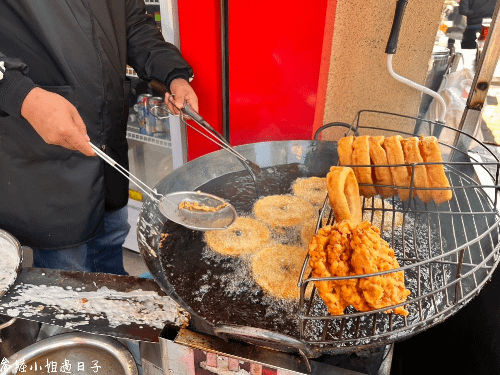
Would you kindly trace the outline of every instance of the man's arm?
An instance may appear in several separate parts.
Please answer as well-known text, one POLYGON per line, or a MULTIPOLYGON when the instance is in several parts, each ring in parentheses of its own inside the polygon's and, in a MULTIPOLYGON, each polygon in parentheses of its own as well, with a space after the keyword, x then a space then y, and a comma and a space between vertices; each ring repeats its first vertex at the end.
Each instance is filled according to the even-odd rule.
MULTIPOLYGON (((167 86, 174 98, 177 107, 181 108, 186 100, 198 112, 198 98, 189 83, 193 76, 193 71, 189 64, 185 61, 176 47, 170 43, 166 42, 151 18, 147 16, 143 0, 126 0, 127 24, 127 54, 128 62, 142 79, 149 80, 156 79, 167 86)), ((166 102, 172 112, 177 113, 177 109, 168 101, 169 94, 166 94, 166 102)))
POLYGON ((473 14, 472 10, 470 8, 470 1, 468 0, 461 0, 459 4, 459 14, 464 16, 468 16, 473 14))
POLYGON ((2 78, 0 81, 0 115, 9 115, 19 118, 21 117, 20 108, 26 96, 31 90, 37 86, 31 79, 27 77, 28 67, 21 61, 19 59, 8 57, 0 52, 0 60, 3 64, 2 74, 2 78))
POLYGON ((88 156, 96 155, 88 143, 89 139, 86 131, 86 127, 77 110, 72 104, 60 95, 46 91, 37 86, 26 74, 29 68, 18 59, 10 58, 0 52, 0 61, 4 62, 5 71, 0 82, 0 116, 12 116, 18 118, 25 118, 46 143, 61 146, 73 150, 77 150, 88 156))

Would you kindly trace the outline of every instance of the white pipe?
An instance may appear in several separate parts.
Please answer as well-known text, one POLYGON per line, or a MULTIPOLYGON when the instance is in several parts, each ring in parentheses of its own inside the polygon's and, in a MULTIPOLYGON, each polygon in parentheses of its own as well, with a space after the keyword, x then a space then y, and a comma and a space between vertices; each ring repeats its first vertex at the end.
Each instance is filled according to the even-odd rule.
POLYGON ((445 123, 446 108, 446 104, 442 96, 436 92, 426 87, 401 76, 394 72, 392 65, 392 60, 393 54, 387 54, 387 67, 390 75, 395 79, 403 83, 424 93, 431 96, 439 102, 441 109, 440 115, 438 117, 437 121, 442 122, 440 123, 445 123))

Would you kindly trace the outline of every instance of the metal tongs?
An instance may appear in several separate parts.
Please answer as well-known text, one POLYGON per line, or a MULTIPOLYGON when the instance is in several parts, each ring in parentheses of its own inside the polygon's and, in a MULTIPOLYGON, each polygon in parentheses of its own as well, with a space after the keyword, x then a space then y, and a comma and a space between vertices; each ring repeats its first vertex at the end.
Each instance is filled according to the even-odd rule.
POLYGON ((156 189, 152 189, 106 154, 98 147, 89 142, 95 153, 138 187, 157 204, 160 212, 168 219, 190 229, 205 231, 210 230, 226 229, 236 220, 237 216, 235 208, 228 202, 217 196, 201 192, 187 191, 176 192, 164 195, 157 192, 156 189), (180 208, 181 202, 187 208, 180 208))
POLYGON ((152 115, 157 118, 162 119, 167 118, 171 114, 175 116, 179 116, 181 120, 184 124, 219 146, 233 155, 239 160, 248 171, 252 177, 256 188, 256 195, 260 197, 259 187, 256 175, 261 175, 261 169, 259 165, 246 158, 233 148, 225 138, 218 132, 197 112, 186 101, 181 109, 173 101, 171 95, 168 100, 173 105, 179 110, 179 115, 171 113, 166 106, 155 106, 150 109, 152 115), (186 121, 186 117, 194 121, 201 129, 197 128, 186 121))

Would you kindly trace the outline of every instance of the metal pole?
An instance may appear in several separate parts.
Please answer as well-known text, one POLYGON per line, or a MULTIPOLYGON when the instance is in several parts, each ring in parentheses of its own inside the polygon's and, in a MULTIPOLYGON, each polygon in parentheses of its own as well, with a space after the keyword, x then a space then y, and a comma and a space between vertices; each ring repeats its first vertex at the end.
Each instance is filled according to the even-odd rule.
MULTIPOLYGON (((500 1, 498 1, 492 18, 492 22, 485 42, 483 51, 481 54, 476 73, 473 80, 472 85, 463 115, 460 123, 458 129, 465 132, 470 135, 474 135, 481 119, 481 114, 494 73, 497 64, 500 56, 500 30, 499 17, 500 1)), ((466 137, 461 137, 457 134, 454 144, 458 149, 467 150, 470 144, 470 139, 466 137)))
MULTIPOLYGON (((166 41, 172 43, 180 49, 179 22, 177 0, 160 0, 160 8, 162 28, 163 35, 166 41)), ((186 128, 180 121, 179 117, 173 116, 169 116, 169 122, 171 142, 172 158, 173 168, 174 170, 183 165, 187 160, 187 141, 186 128)))
POLYGON ((500 31, 499 16, 500 2, 497 2, 497 5, 493 15, 492 22, 485 42, 483 51, 480 56, 478 67, 473 81, 471 90, 467 102, 467 108, 482 109, 487 97, 487 93, 497 64, 500 56, 500 31))
POLYGON ((161 19, 162 33, 166 41, 172 43, 180 49, 179 25, 178 12, 177 0, 160 0, 160 9, 161 19))

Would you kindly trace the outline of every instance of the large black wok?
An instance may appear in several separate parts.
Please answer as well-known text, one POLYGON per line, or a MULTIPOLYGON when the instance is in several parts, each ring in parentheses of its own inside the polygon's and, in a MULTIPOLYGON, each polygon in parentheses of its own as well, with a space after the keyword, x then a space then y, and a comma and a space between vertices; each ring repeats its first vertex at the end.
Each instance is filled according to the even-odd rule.
MULTIPOLYGON (((248 341, 267 344, 281 350, 302 350, 308 357, 313 353, 300 339, 296 311, 299 303, 278 303, 267 295, 253 282, 244 259, 219 256, 206 248, 202 232, 190 230, 165 219, 154 202, 149 199, 144 204, 138 220, 138 241, 141 254, 149 270, 160 287, 191 314, 190 328, 201 333, 242 338, 248 341), (161 233, 167 233, 168 237, 162 241, 161 233)), ((284 141, 280 142, 265 142, 235 147, 243 156, 258 163, 264 169, 258 178, 260 194, 265 195, 289 193, 291 184, 297 177, 325 176, 331 166, 337 163, 337 143, 320 141, 284 141)), ((184 165, 165 177, 155 188, 162 194, 185 190, 199 190, 212 193, 228 200, 233 204, 240 215, 249 214, 257 198, 255 186, 249 173, 238 160, 224 150, 220 150, 199 158, 184 165)))

